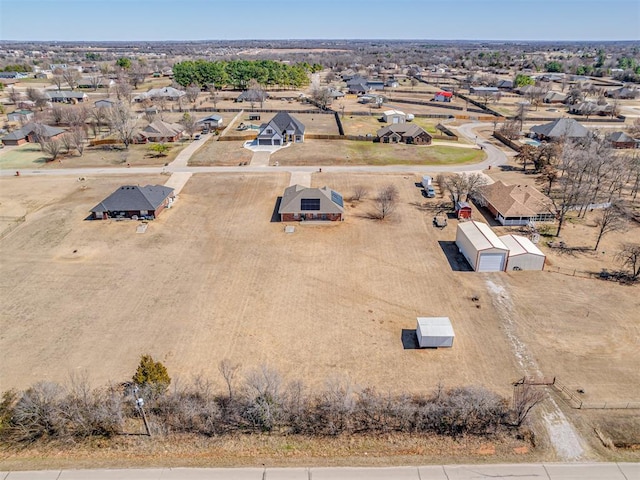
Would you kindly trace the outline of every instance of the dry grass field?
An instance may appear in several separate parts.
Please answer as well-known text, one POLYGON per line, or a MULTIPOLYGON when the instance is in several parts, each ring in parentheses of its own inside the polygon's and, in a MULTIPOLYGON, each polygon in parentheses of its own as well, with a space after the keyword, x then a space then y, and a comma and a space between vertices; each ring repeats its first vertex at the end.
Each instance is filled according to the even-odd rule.
MULTIPOLYGON (((514 354, 516 337, 541 374, 561 377, 565 384, 581 386, 592 400, 624 400, 637 394, 639 353, 634 342, 639 337, 635 288, 544 272, 480 274, 453 270, 446 255, 455 237, 454 221, 441 232, 430 225, 436 200, 425 200, 416 186, 417 176, 322 173, 313 176, 313 185, 329 185, 348 196, 357 184, 367 185, 372 192, 390 182, 398 188, 401 201, 395 217, 383 223, 369 219, 373 201, 347 202, 346 222, 328 225, 297 225, 295 234, 284 234, 282 223, 270 222, 277 197, 289 183, 288 174, 195 175, 184 188, 176 205, 151 224, 144 235, 136 234, 134 222, 84 222, 90 208, 123 182, 121 177, 88 179, 84 190, 76 179, 2 178, 0 205, 16 197, 29 213, 27 221, 0 241, 0 301, 4 307, 0 319, 0 388, 23 388, 38 380, 65 381, 71 373, 87 372, 94 384, 128 379, 142 353, 148 352, 164 362, 175 379, 201 373, 218 382, 217 364, 224 357, 243 364, 245 372, 265 363, 280 370, 288 380, 303 379, 313 387, 341 375, 360 385, 372 385, 381 390, 419 392, 432 389, 441 380, 446 386, 480 384, 508 396, 511 382, 524 373, 523 359, 514 354), (450 315, 457 334, 453 349, 415 350, 410 340, 417 315, 450 315), (478 294, 480 309, 469 298, 478 294)), ((129 178, 139 184, 164 182, 165 176, 129 178)))
POLYGON ((485 153, 477 149, 443 145, 420 146, 416 145, 374 143, 370 141, 359 141, 337 140, 326 141, 320 140, 305 140, 305 142, 281 149, 271 155, 271 165, 277 161, 281 165, 390 165, 397 164, 420 165, 444 165, 474 163, 484 160, 485 153))
POLYGON ((188 162, 189 166, 236 166, 242 163, 251 161, 253 152, 244 148, 242 141, 216 141, 215 137, 211 137, 207 142, 192 155, 188 162))

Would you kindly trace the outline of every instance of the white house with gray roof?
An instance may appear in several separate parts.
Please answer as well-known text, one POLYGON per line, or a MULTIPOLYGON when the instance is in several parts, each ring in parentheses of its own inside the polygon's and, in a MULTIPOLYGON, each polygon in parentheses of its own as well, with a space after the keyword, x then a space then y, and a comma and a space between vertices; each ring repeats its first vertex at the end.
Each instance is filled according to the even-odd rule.
POLYGON ((269 122, 261 125, 257 138, 257 145, 271 145, 280 146, 292 142, 301 144, 304 140, 305 126, 298 120, 287 112, 278 112, 269 122))

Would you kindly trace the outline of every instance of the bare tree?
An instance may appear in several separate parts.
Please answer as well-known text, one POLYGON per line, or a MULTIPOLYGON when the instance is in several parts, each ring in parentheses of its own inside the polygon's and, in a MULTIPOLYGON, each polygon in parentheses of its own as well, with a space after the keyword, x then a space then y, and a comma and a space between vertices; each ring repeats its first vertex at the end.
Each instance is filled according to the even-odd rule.
POLYGON ((225 381, 228 390, 229 400, 232 401, 233 399, 234 388, 234 384, 236 377, 241 365, 236 363, 231 362, 229 359, 224 359, 219 363, 218 368, 225 381))
POLYGON ((104 77, 100 71, 95 71, 90 73, 89 72, 88 78, 91 88, 96 92, 101 85, 101 84, 104 77))
POLYGON ((537 148, 532 145, 522 145, 520 152, 515 157, 522 163, 523 167, 523 171, 526 172, 527 165, 531 163, 532 164, 536 155, 537 148))
POLYGON ((126 100, 128 103, 131 99, 132 87, 128 81, 126 76, 121 72, 118 76, 115 84, 113 88, 115 93, 118 100, 126 100))
POLYGON ((35 106, 42 111, 49 101, 43 92, 32 87, 28 87, 26 93, 27 93, 27 97, 30 101, 34 102, 35 106))
POLYGON ((396 210, 398 198, 398 191, 394 185, 387 185, 379 190, 375 199, 375 212, 373 215, 375 219, 383 220, 392 215, 396 210))
POLYGON ((145 78, 145 71, 143 67, 139 62, 134 62, 127 71, 129 82, 133 87, 135 89, 137 89, 139 85, 143 83, 145 78))
POLYGON ((626 243, 622 245, 622 249, 616 254, 616 259, 621 263, 623 267, 628 267, 631 271, 631 276, 635 281, 640 275, 640 244, 626 243))
POLYGON ((331 95, 329 89, 326 87, 317 87, 312 90, 311 95, 312 100, 317 104, 319 108, 324 109, 331 103, 331 95))
POLYGON ((197 124, 195 119, 192 115, 188 113, 184 113, 180 122, 184 126, 185 130, 191 138, 197 129, 197 124))
POLYGON ((80 74, 77 69, 70 68, 65 69, 62 74, 63 79, 67 84, 72 91, 77 87, 80 79, 80 74))
POLYGON ((519 127, 518 136, 523 129, 523 124, 526 118, 527 114, 527 104, 523 102, 519 102, 521 103, 518 103, 517 108, 515 119, 517 119, 519 123, 519 127))
POLYGON ((73 107, 65 109, 65 120, 67 124, 73 127, 84 127, 86 122, 89 115, 89 111, 85 105, 78 105, 73 107))
POLYGON ((65 80, 64 79, 63 75, 64 71, 59 68, 57 68, 53 70, 51 79, 50 80, 51 83, 56 86, 57 90, 60 91, 61 87, 65 80))
POLYGON ((53 161, 56 159, 61 152, 62 148, 62 144, 60 140, 52 139, 44 142, 42 146, 42 150, 50 156, 50 160, 53 161))
POLYGON ((522 425, 533 408, 544 400, 545 396, 543 391, 530 384, 523 381, 514 385, 513 400, 513 413, 514 417, 513 424, 516 428, 522 425))
POLYGON ((84 151, 85 145, 86 134, 84 129, 80 127, 76 127, 71 131, 71 135, 73 140, 73 144, 81 157, 84 151))
POLYGON ((117 138, 123 143, 126 149, 128 149, 133 140, 134 133, 136 126, 136 120, 131 111, 128 105, 122 102, 118 102, 117 104, 109 108, 108 117, 108 121, 111 128, 116 134, 117 138))
POLYGON ((66 114, 65 107, 59 104, 54 104, 49 111, 51 118, 52 122, 56 125, 60 125, 65 120, 66 114))
POLYGON ((193 84, 192 84, 187 87, 185 91, 188 101, 195 103, 200 93, 200 89, 197 85, 193 84))
POLYGON ((211 84, 208 88, 208 89, 210 93, 210 98, 213 104, 215 110, 216 108, 217 110, 217 104, 220 98, 219 91, 215 88, 215 84, 211 84))
POLYGON ((440 178, 440 185, 448 194, 452 202, 453 208, 455 208, 458 202, 477 197, 481 187, 487 184, 487 179, 482 174, 476 173, 467 174, 467 173, 460 174, 444 175, 440 178))
POLYGON ((363 185, 358 185, 354 187, 353 192, 351 198, 352 201, 359 201, 365 199, 368 193, 368 189, 363 185))
POLYGON ((499 128, 498 131, 500 134, 511 140, 519 139, 521 128, 518 121, 514 120, 508 120, 503 122, 499 128))
POLYGON ((74 144, 72 136, 70 132, 67 132, 60 136, 60 142, 62 146, 66 149, 67 156, 70 152, 71 148, 73 148, 74 144))
POLYGON ((89 111, 89 114, 92 120, 92 127, 94 131, 94 137, 97 137, 100 131, 102 126, 106 123, 108 118, 107 107, 97 107, 99 108, 94 108, 89 111))
POLYGON ((19 92, 13 87, 11 87, 8 91, 8 95, 10 100, 12 104, 17 105, 17 104, 20 100, 22 96, 20 92, 19 92))
POLYGON ((256 80, 252 79, 249 83, 247 93, 248 100, 250 101, 252 110, 254 107, 253 103, 258 102, 260 103, 260 108, 263 108, 265 101, 267 97, 267 94, 262 85, 256 80))
POLYGON ((609 207, 598 210, 598 215, 596 219, 596 225, 598 228, 598 236, 594 247, 594 251, 598 249, 599 244, 602 238, 608 233, 618 231, 625 231, 627 227, 627 222, 626 218, 627 216, 620 206, 614 203, 612 203, 609 207))

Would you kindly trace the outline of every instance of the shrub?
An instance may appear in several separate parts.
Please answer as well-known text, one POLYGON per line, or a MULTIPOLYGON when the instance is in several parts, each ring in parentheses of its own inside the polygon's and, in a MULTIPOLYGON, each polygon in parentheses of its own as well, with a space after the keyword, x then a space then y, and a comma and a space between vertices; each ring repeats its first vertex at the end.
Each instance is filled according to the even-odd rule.
POLYGON ((171 381, 166 368, 161 362, 155 362, 151 355, 142 355, 140 362, 132 379, 134 383, 138 386, 145 388, 145 390, 149 390, 152 395, 157 396, 164 394, 170 385, 171 381))

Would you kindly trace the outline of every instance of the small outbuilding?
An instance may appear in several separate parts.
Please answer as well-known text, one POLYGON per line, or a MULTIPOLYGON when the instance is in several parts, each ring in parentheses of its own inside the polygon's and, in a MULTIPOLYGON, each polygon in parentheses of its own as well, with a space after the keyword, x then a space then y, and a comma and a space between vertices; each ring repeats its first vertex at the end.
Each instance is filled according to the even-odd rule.
POLYGON ((388 110, 383 113, 382 118, 384 122, 393 124, 406 123, 407 117, 405 113, 401 111, 397 110, 388 110))
POLYGON ((543 270, 544 268, 546 257, 542 251, 526 237, 515 235, 505 235, 498 238, 508 247, 509 252, 505 271, 532 270, 543 270))
POLYGON ((472 209, 469 203, 460 201, 456 202, 456 206, 455 210, 458 219, 471 219, 472 215, 472 209))
POLYGON ((423 348, 452 347, 455 335, 452 325, 448 317, 417 317, 417 324, 416 333, 419 346, 423 348))
POLYGON ((473 269, 478 272, 492 272, 505 270, 509 253, 509 249, 498 237, 487 224, 475 221, 470 221, 458 224, 456 235, 456 244, 459 250, 467 260, 473 269))

